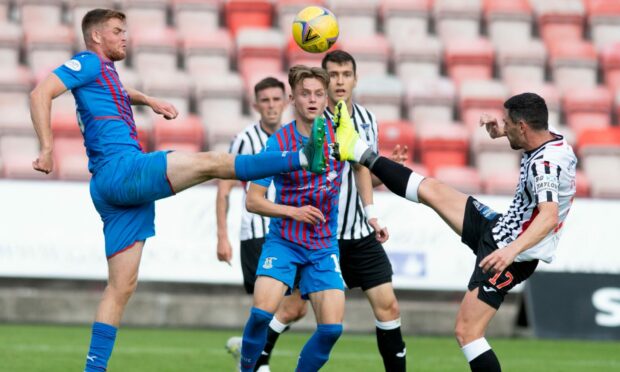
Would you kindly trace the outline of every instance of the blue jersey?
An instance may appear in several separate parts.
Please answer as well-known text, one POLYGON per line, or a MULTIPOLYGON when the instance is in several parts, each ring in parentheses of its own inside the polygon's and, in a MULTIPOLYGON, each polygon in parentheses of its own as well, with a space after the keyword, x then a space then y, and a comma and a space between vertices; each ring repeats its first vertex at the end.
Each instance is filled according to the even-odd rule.
MULTIPOLYGON (((311 205, 321 210, 327 221, 318 225, 312 225, 285 218, 271 218, 268 235, 274 235, 308 249, 317 249, 337 247, 338 201, 344 163, 329 159, 327 170, 322 176, 304 170, 283 174, 253 182, 268 188, 273 180, 276 190, 276 199, 274 203, 298 207, 311 205)), ((266 145, 265 151, 296 151, 309 140, 297 131, 295 121, 284 126, 269 138, 266 145)), ((328 144, 335 143, 335 133, 332 121, 328 120, 326 124, 326 139, 324 147, 325 156, 328 158, 329 152, 328 144)))
POLYGON ((141 152, 141 147, 138 141, 137 132, 130 103, 130 98, 121 83, 113 62, 103 59, 91 51, 84 51, 77 54, 63 65, 54 70, 67 89, 71 90, 75 99, 78 124, 83 134, 87 154, 89 158, 89 169, 93 174, 104 164, 111 159, 128 152, 141 152))

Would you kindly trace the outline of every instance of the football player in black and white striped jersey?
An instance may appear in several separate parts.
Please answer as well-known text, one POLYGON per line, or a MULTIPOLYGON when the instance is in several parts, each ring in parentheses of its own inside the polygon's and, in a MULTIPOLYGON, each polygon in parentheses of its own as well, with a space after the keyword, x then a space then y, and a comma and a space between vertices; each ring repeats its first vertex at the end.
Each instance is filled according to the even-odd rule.
MULTIPOLYGON (((288 102, 285 96, 285 84, 273 77, 267 77, 258 82, 254 87, 255 99, 253 107, 260 115, 259 122, 249 126, 237 135, 233 141, 229 152, 234 155, 255 154, 260 153, 267 143, 267 139, 281 127, 283 112, 288 102)), ((245 194, 244 192, 242 204, 242 215, 240 237, 240 256, 245 289, 248 294, 253 294, 258 262, 269 226, 269 218, 248 212, 245 206, 245 194)), ((295 290, 292 294, 283 300, 270 325, 268 336, 268 342, 262 355, 256 365, 256 371, 265 372, 269 371, 269 356, 279 335, 287 328, 289 324, 304 317, 307 311, 306 301, 301 298, 299 290, 295 290)), ((219 180, 216 202, 217 226, 217 256, 219 261, 230 263, 232 256, 232 247, 228 237, 227 223, 226 219, 229 205, 228 199, 232 188, 236 185, 237 181, 219 180)), ((227 347, 234 357, 239 357, 241 337, 232 337, 227 343, 227 347)), ((275 197, 275 189, 272 184, 268 192, 269 199, 273 201, 275 197)), ((246 192, 249 184, 243 183, 243 187, 246 192)))
POLYGON ((479 201, 433 179, 424 177, 403 166, 378 155, 361 140, 354 130, 347 113, 337 112, 339 126, 337 134, 341 159, 357 161, 370 169, 393 192, 412 201, 422 203, 434 209, 473 251, 477 258, 475 267, 457 317, 456 326, 456 337, 472 371, 501 372, 500 363, 484 336, 489 323, 496 313, 508 291, 531 276, 540 260, 549 263, 553 260, 561 232, 576 190, 575 176, 577 160, 573 151, 561 135, 549 130, 547 106, 543 98, 533 93, 524 93, 512 97, 504 103, 505 112, 502 125, 494 118, 483 116, 480 121, 492 138, 506 136, 512 149, 523 150, 519 183, 512 203, 507 213, 500 215, 479 201))
MULTIPOLYGON (((406 371, 406 351, 400 328, 400 315, 399 306, 392 285, 392 266, 382 245, 388 238, 388 230, 380 225, 373 205, 363 205, 360 193, 369 192, 372 198, 372 178, 356 178, 352 167, 363 168, 358 164, 352 165, 347 162, 344 168, 339 203, 339 224, 338 233, 340 253, 340 262, 343 278, 348 288, 360 287, 366 294, 374 313, 378 348, 382 357, 386 371, 393 372, 406 371)), ((352 102, 353 91, 357 82, 356 62, 350 54, 340 49, 326 54, 322 61, 322 67, 331 75, 328 92, 329 104, 325 114, 332 120, 334 107, 339 100, 347 103, 356 130, 371 149, 378 153, 378 127, 375 115, 362 106, 352 102)), ((407 151, 406 147, 401 150, 397 148, 392 158, 403 163, 407 151)))

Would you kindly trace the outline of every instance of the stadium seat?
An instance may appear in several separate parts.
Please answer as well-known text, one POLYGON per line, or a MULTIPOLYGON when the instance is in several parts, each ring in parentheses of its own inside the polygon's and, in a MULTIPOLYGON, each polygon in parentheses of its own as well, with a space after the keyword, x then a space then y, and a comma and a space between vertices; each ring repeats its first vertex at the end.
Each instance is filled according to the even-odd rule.
POLYGON ((95 8, 101 8, 114 9, 117 2, 114 0, 69 0, 66 2, 68 9, 68 18, 76 36, 75 40, 76 50, 80 51, 85 49, 85 45, 82 33, 81 23, 84 16, 87 12, 95 8))
MULTIPOLYGON (((3 21, 7 19, 9 15, 9 11, 10 3, 7 1, 4 1, 0 2, 0 19, 3 20, 3 21)), ((1 163, 0 166, 0 174, 2 173, 1 170, 1 163)))
POLYGON ((144 28, 151 29, 163 29, 168 26, 167 19, 167 15, 169 0, 120 0, 121 10, 127 15, 127 26, 132 32, 140 30, 144 28))
POLYGON ((128 87, 136 89, 142 89, 142 79, 135 69, 127 67, 126 63, 115 63, 115 68, 117 72, 122 85, 126 88, 128 87))
POLYGON ((620 2, 616 1, 602 0, 586 0, 586 4, 588 16, 588 22, 593 43, 600 49, 604 48, 609 45, 620 42, 620 2))
POLYGON ((231 142, 239 132, 249 125, 256 122, 256 120, 250 117, 238 115, 234 117, 227 118, 225 125, 206 125, 208 138, 207 137, 208 148, 210 149, 219 148, 226 152, 229 150, 231 142))
POLYGON ((529 40, 531 41, 520 43, 522 42, 496 44, 498 47, 498 61, 499 73, 503 81, 509 84, 514 81, 518 82, 522 81, 537 84, 542 84, 545 79, 546 57, 546 50, 544 44, 539 40, 529 40))
POLYGON ((30 24, 25 30, 25 48, 28 64, 33 72, 37 73, 43 71, 48 72, 70 59, 73 53, 74 34, 72 29, 66 26, 41 26, 34 24, 30 24))
POLYGON ((339 40, 340 48, 350 53, 356 59, 357 72, 359 76, 387 74, 390 54, 390 45, 387 39, 381 34, 368 35, 361 37, 356 33, 354 37, 341 37, 339 40))
POLYGON ((515 171, 507 171, 493 174, 487 178, 482 181, 483 185, 483 189, 486 194, 497 195, 506 195, 504 196, 514 195, 517 185, 519 181, 519 170, 515 171))
MULTIPOLYGON (((147 74, 143 75, 143 89, 146 94, 162 99, 174 105, 177 109, 180 117, 185 117, 189 114, 190 108, 190 101, 192 86, 189 76, 185 72, 169 71, 163 70, 156 74, 147 74)), ((152 115, 158 115, 154 113, 152 115)))
POLYGON ((422 38, 427 36, 429 27, 431 4, 431 0, 381 0, 380 7, 380 15, 383 20, 384 30, 386 36, 395 48, 402 44, 408 44, 413 40, 422 38))
POLYGON ((575 197, 589 197, 590 195, 590 181, 585 172, 581 171, 582 170, 577 170, 576 175, 576 190, 575 197))
POLYGON ((421 162, 426 166, 431 174, 434 174, 436 168, 443 166, 463 166, 467 165, 469 142, 469 135, 467 130, 462 124, 442 123, 435 123, 427 122, 425 123, 416 123, 416 131, 421 162))
POLYGON ((23 67, 8 67, 5 69, 0 69, 0 109, 11 109, 16 107, 23 108, 29 108, 29 94, 33 83, 32 76, 29 70, 23 67))
POLYGON ((61 25, 62 21, 62 12, 63 0, 17 0, 16 5, 20 15, 22 26, 36 25, 42 27, 52 26, 53 27, 61 25))
POLYGON ((217 130, 225 130, 231 120, 237 121, 241 115, 243 107, 242 103, 244 88, 243 82, 238 74, 218 74, 217 79, 207 76, 197 80, 195 85, 197 106, 203 124, 208 134, 217 134, 217 130))
MULTIPOLYGON (((485 128, 481 127, 472 133, 472 137, 471 152, 472 162, 476 167, 482 180, 486 180, 494 175, 505 171, 514 172, 518 172, 520 162, 521 154, 511 149, 510 145, 507 138, 503 137, 495 139, 490 138, 485 128)), ((501 120, 501 118, 496 119, 501 120)))
POLYGON ((55 172, 58 179, 65 180, 75 180, 82 181, 89 180, 91 176, 90 172, 88 170, 88 160, 82 138, 61 138, 63 137, 55 139, 54 144, 54 153, 53 151, 55 172))
POLYGON ((277 16, 279 29, 286 34, 290 33, 292 26, 292 24, 298 12, 308 6, 314 5, 317 6, 325 6, 325 0, 275 0, 275 11, 277 16))
POLYGON ((496 47, 515 44, 525 44, 531 40, 531 36, 532 10, 527 0, 484 0, 484 14, 490 39, 496 47))
POLYGON ((492 44, 486 39, 480 38, 478 39, 472 39, 464 40, 454 39, 445 43, 445 60, 448 76, 455 81, 456 85, 460 85, 463 80, 483 80, 492 79, 494 59, 494 50, 492 44))
POLYGON ((191 76, 198 76, 207 72, 211 74, 222 73, 229 71, 230 67, 230 60, 233 53, 233 42, 228 31, 225 28, 220 30, 202 33, 191 36, 186 35, 182 43, 182 52, 186 69, 191 76))
POLYGON ((434 0, 434 10, 436 30, 439 37, 444 43, 461 39, 478 39, 480 35, 481 5, 481 0, 475 0, 463 1, 461 0, 434 0))
POLYGON ((329 9, 336 15, 339 25, 339 32, 340 36, 348 37, 352 35, 359 37, 373 36, 377 31, 377 17, 378 5, 376 0, 328 0, 329 9))
POLYGON ((482 193, 482 182, 476 168, 455 166, 443 166, 437 168, 435 171, 435 178, 444 183, 455 188, 463 193, 470 195, 482 193))
MULTIPOLYGON (((257 83, 268 76, 273 77, 284 83, 285 87, 285 98, 290 94, 290 88, 288 84, 288 74, 283 72, 273 73, 268 73, 261 70, 258 70, 248 75, 243 77, 244 85, 244 93, 249 103, 254 102, 254 88, 257 83)), ((255 113, 257 121, 259 118, 258 113, 251 109, 253 116, 255 113)))
POLYGON ((426 37, 415 38, 411 35, 411 39, 407 42, 394 44, 394 62, 396 74, 404 81, 408 81, 412 79, 439 79, 442 54, 442 49, 440 41, 436 38, 426 37))
POLYGON ((415 123, 426 122, 449 122, 453 120, 456 91, 452 80, 441 78, 436 80, 410 80, 407 89, 405 105, 408 111, 408 118, 415 123))
POLYGON ((236 36, 239 30, 246 27, 257 28, 270 28, 273 22, 272 18, 273 10, 273 5, 271 1, 267 0, 228 0, 224 5, 224 17, 226 21, 226 25, 233 36, 236 36))
POLYGON ((22 33, 22 28, 15 24, 0 21, 0 69, 13 69, 19 66, 19 51, 23 36, 22 33))
POLYGON ((602 129, 593 129, 585 130, 579 135, 578 142, 578 150, 580 157, 582 168, 590 181, 590 186, 591 196, 596 197, 609 197, 620 198, 620 172, 616 171, 620 168, 620 127, 609 127, 602 129))
POLYGON ((37 171, 32 168, 32 162, 39 156, 39 143, 35 136, 21 136, 7 135, 0 137, 0 157, 2 160, 4 171, 4 176, 8 178, 35 179, 50 179, 54 176, 49 176, 37 171))
POLYGON ((547 45, 555 43, 559 41, 578 41, 582 39, 584 34, 585 14, 585 9, 582 0, 548 0, 535 3, 535 8, 537 16, 540 35, 547 45))
POLYGON ((177 35, 174 29, 170 28, 162 28, 164 29, 146 27, 148 28, 137 29, 132 32, 132 37, 128 38, 132 46, 131 50, 133 67, 144 76, 147 74, 156 74, 162 71, 167 71, 171 72, 177 69, 177 35))
POLYGON ((552 84, 533 84, 526 81, 514 81, 510 83, 511 96, 527 92, 535 93, 539 95, 544 99, 545 99, 549 115, 548 121, 549 125, 558 127, 560 124, 560 116, 561 112, 560 107, 560 93, 556 86, 552 84))
POLYGON ((208 34, 212 32, 216 32, 219 28, 219 7, 223 0, 172 0, 172 10, 174 22, 178 32, 185 37, 192 36, 199 36, 208 34))
POLYGON ((354 92, 356 101, 374 113, 379 122, 387 120, 399 120, 401 117, 401 110, 403 101, 404 87, 401 81, 394 76, 384 75, 379 75, 369 76, 361 75, 358 79, 358 83, 354 92))
POLYGON ((0 135, 17 135, 34 136, 35 132, 30 117, 29 108, 22 106, 15 107, 4 107, 0 108, 0 135))
POLYGON ((155 150, 165 149, 164 145, 173 143, 176 144, 184 144, 192 147, 192 152, 200 151, 203 147, 205 134, 205 130, 200 121, 199 116, 191 115, 184 118, 180 117, 174 120, 166 120, 162 118, 156 119, 153 125, 154 129, 153 133, 155 150))
POLYGON ((414 126, 412 122, 398 120, 390 121, 383 121, 379 120, 378 127, 378 136, 379 152, 383 154, 390 154, 396 145, 407 146, 408 150, 407 153, 408 159, 413 160, 416 146, 415 139, 416 139, 414 126))
POLYGON ((578 136, 578 142, 577 147, 580 152, 582 148, 590 146, 591 147, 615 147, 620 145, 620 127, 606 127, 604 128, 592 128, 581 131, 578 136))
POLYGON ((595 87, 597 82, 597 54, 593 45, 589 42, 576 40, 564 40, 555 42, 549 45, 549 51, 550 57, 549 62, 553 76, 553 81, 558 88, 563 92, 572 89, 578 89, 595 87))
POLYGON ((601 61, 605 84, 612 90, 617 91, 620 89, 620 42, 617 42, 608 46, 604 48, 601 54, 601 61))
POLYGON ((75 138, 82 139, 82 134, 78 124, 76 115, 75 111, 72 112, 68 111, 63 112, 58 112, 53 114, 51 118, 51 127, 54 138, 75 138))
POLYGON ((612 94, 610 90, 604 87, 600 87, 593 88, 585 88, 566 91, 562 103, 568 126, 575 131, 578 132, 586 128, 606 127, 611 123, 611 119, 613 100, 612 94))
POLYGON ((461 120, 470 132, 476 131, 479 126, 480 116, 486 114, 496 117, 499 121, 503 116, 504 111, 503 104, 508 97, 508 89, 501 82, 493 80, 467 80, 461 86, 459 92, 459 108, 461 120))
POLYGON ((268 73, 276 73, 283 70, 283 61, 285 41, 283 33, 274 29, 247 28, 247 27, 238 32, 236 39, 238 68, 241 75, 245 77, 253 73, 258 70, 268 73))
MULTIPOLYGON (((309 53, 300 48, 296 43, 292 37, 290 37, 286 49, 286 57, 288 64, 289 68, 295 65, 300 64, 313 67, 320 67, 323 58, 327 52, 323 53, 309 53)), ((340 48, 340 46, 337 42, 330 50, 335 50, 340 48)))

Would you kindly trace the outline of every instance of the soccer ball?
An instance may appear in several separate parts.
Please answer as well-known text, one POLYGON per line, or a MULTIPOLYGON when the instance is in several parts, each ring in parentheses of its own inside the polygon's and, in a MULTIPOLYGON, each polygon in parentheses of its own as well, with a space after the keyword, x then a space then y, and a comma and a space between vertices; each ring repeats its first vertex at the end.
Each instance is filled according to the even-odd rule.
POLYGON ((325 8, 317 6, 308 6, 298 13, 292 25, 292 32, 295 42, 304 50, 311 53, 321 53, 327 51, 337 40, 339 33, 339 28, 336 18, 332 12, 325 8))

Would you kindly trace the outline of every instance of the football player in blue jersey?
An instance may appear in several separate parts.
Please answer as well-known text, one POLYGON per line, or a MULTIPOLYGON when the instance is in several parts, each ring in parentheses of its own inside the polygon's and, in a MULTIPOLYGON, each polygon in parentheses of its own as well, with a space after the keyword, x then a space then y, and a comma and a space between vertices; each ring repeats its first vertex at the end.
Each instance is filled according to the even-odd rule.
POLYGON ((105 371, 126 304, 135 290, 142 251, 147 238, 155 235, 154 222, 154 201, 174 194, 213 178, 252 180, 303 169, 322 174, 325 170, 324 137, 311 138, 307 145, 298 151, 268 152, 255 155, 233 155, 213 152, 187 153, 163 151, 144 153, 139 143, 131 105, 145 105, 167 119, 174 119, 179 114, 173 105, 122 85, 114 63, 125 58, 127 42, 126 22, 124 13, 107 9, 95 9, 88 12, 82 20, 82 31, 87 49, 56 69, 35 87, 31 94, 31 116, 40 144, 40 154, 33 164, 33 169, 47 174, 53 171, 53 140, 50 122, 52 100, 67 90, 71 90, 76 102, 77 122, 83 134, 91 174, 90 192, 94 204, 103 221, 108 272, 108 282, 99 305, 92 330, 91 343, 86 362, 86 371, 105 371))

